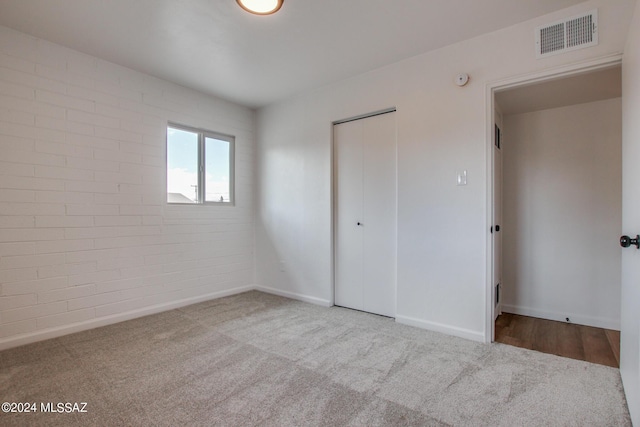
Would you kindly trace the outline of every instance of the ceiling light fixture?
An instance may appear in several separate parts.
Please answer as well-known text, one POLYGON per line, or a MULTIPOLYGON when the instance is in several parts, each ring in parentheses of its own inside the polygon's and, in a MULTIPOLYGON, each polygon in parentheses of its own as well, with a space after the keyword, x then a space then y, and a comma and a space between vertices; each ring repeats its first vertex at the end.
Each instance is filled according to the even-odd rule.
POLYGON ((236 0, 239 6, 245 10, 251 13, 259 15, 268 15, 272 14, 276 12, 280 9, 282 5, 284 0, 236 0))

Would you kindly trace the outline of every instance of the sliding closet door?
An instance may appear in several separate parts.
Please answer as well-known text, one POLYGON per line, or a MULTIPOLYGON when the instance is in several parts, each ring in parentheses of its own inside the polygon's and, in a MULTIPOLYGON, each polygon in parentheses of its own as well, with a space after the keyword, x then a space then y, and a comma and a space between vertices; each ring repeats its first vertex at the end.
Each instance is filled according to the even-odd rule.
POLYGON ((335 160, 335 167, 337 183, 336 212, 335 218, 336 230, 335 249, 336 253, 335 258, 335 304, 364 311, 363 298, 363 227, 356 224, 362 221, 363 173, 363 134, 361 121, 354 121, 334 126, 335 160))
POLYGON ((397 226, 396 215, 397 206, 396 195, 396 131, 395 112, 364 119, 363 136, 363 184, 363 250, 365 263, 363 271, 365 290, 363 294, 365 311, 395 317, 396 273, 396 230, 397 226))
POLYGON ((336 174, 336 305, 362 310, 387 316, 395 316, 396 275, 396 126, 394 112, 340 124, 334 126, 336 174))

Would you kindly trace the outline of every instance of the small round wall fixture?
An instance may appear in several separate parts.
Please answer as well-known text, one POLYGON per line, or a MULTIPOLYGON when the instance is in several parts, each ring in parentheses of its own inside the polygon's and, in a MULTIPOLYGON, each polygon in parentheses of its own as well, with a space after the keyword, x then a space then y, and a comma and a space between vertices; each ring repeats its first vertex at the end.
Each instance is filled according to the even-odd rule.
POLYGON ((457 75, 455 79, 456 86, 457 85, 461 87, 465 86, 469 81, 469 75, 465 73, 460 73, 462 74, 457 75))
POLYGON ((259 15, 269 15, 277 12, 282 6, 284 0, 236 0, 239 6, 248 12, 259 15))

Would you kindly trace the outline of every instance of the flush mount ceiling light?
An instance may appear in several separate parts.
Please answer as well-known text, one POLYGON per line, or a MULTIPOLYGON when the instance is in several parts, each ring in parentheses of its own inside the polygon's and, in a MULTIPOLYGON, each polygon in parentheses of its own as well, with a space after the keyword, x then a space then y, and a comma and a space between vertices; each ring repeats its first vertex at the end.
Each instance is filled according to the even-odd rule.
POLYGON ((282 5, 284 0, 236 0, 239 6, 245 10, 251 13, 259 15, 267 15, 272 14, 276 12, 280 9, 282 5))

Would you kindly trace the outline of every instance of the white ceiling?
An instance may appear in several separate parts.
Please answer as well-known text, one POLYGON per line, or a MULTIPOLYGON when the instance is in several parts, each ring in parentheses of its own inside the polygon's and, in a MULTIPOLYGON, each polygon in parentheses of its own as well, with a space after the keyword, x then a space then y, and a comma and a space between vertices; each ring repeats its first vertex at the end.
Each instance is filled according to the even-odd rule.
POLYGON ((82 52, 251 107, 259 107, 304 91, 365 72, 403 59, 527 20, 579 3, 584 0, 286 0, 280 12, 272 16, 257 16, 246 13, 232 0, 0 0, 0 24, 61 44, 82 52))
POLYGON ((620 66, 600 70, 516 88, 496 93, 495 100, 503 115, 509 115, 549 109, 620 97, 622 96, 622 75, 620 66))

